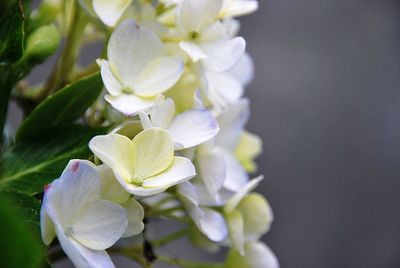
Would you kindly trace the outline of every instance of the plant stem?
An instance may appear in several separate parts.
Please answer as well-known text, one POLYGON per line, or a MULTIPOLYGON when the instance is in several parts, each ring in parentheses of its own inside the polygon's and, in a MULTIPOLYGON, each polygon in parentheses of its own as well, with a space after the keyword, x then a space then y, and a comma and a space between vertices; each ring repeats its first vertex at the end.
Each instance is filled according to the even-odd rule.
POLYGON ((79 53, 80 43, 80 39, 84 31, 86 25, 88 21, 81 9, 78 3, 75 0, 72 7, 72 12, 71 16, 72 18, 70 26, 68 30, 67 36, 64 48, 57 62, 55 67, 49 77, 43 90, 39 96, 38 95, 38 100, 42 100, 50 94, 54 92, 69 82, 68 79, 74 67, 79 53))
POLYGON ((225 264, 221 263, 204 263, 200 262, 190 261, 174 258, 169 257, 165 256, 158 256, 158 261, 173 265, 180 267, 187 268, 223 268, 225 264))
POLYGON ((166 208, 167 209, 157 210, 149 210, 146 215, 146 216, 150 217, 161 216, 167 216, 174 212, 183 210, 183 207, 179 206, 178 207, 166 208))
POLYGON ((151 244, 155 247, 160 247, 165 245, 182 237, 188 234, 189 229, 187 228, 174 232, 171 233, 162 238, 152 241, 151 244))

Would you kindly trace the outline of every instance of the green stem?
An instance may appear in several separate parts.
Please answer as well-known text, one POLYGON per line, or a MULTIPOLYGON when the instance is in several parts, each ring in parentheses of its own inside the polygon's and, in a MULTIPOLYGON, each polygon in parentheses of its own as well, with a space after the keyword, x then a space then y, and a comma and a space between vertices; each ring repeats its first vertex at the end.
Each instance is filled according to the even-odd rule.
POLYGON ((80 40, 83 33, 86 25, 88 21, 81 9, 78 3, 77 4, 75 0, 72 9, 72 21, 68 30, 67 36, 64 48, 53 71, 50 75, 42 92, 38 97, 39 100, 42 100, 47 97, 47 95, 54 92, 69 82, 69 77, 73 70, 79 53, 80 45, 80 40))
POLYGON ((159 247, 163 246, 184 236, 188 234, 189 229, 187 228, 174 232, 171 233, 162 238, 152 241, 151 244, 155 247, 159 247))
POLYGON ((147 212, 146 216, 151 217, 164 216, 168 216, 172 213, 174 212, 183 210, 183 207, 179 206, 180 207, 175 207, 159 210, 151 210, 147 212))
POLYGON ((224 268, 224 264, 222 263, 206 263, 200 262, 190 261, 164 256, 158 256, 158 261, 168 264, 173 265, 180 267, 187 268, 224 268))

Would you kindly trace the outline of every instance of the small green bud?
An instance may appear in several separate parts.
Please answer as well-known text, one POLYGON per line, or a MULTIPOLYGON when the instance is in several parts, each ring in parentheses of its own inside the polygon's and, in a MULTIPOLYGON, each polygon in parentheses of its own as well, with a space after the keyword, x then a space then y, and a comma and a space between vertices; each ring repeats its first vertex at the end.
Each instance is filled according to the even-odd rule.
POLYGON ((36 29, 28 36, 27 41, 26 50, 23 56, 29 60, 38 61, 42 61, 47 57, 55 53, 60 43, 60 36, 58 31, 54 24, 42 26, 36 29))

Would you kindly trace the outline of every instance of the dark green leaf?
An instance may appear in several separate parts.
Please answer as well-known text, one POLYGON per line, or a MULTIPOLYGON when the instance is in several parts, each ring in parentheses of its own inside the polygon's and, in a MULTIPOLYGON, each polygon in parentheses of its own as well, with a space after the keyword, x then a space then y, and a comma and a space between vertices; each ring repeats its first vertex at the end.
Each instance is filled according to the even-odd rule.
POLYGON ((79 158, 88 158, 91 154, 88 148, 88 143, 93 136, 104 133, 106 129, 99 129, 95 130, 83 127, 73 126, 75 127, 64 128, 56 130, 52 130, 39 138, 31 139, 31 141, 26 140, 19 142, 4 154, 3 158, 0 162, 0 190, 5 190, 32 195, 43 191, 43 187, 54 179, 60 176, 61 173, 70 159, 79 158))
POLYGON ((7 267, 11 268, 16 267, 40 267, 43 259, 43 248, 40 241, 32 234, 27 222, 16 208, 14 202, 8 198, 3 194, 0 198, 0 244, 1 267, 7 267))
POLYGON ((23 1, 11 0, 5 1, 0 1, 0 64, 12 63, 16 61, 21 57, 23 52, 24 30, 24 24, 23 1))
POLYGON ((85 78, 67 86, 45 100, 26 118, 18 130, 16 139, 17 141, 28 138, 28 139, 45 132, 52 127, 66 125, 71 123, 81 117, 90 105, 97 99, 101 92, 103 87, 102 81, 100 75, 98 74, 85 78))

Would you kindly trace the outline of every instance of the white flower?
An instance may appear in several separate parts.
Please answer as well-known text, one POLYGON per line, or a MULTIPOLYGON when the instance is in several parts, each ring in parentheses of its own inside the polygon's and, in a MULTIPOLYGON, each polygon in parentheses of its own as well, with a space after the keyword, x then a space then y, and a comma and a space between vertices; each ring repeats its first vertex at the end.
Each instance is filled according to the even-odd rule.
POLYGON ((121 205, 126 211, 128 221, 128 225, 123 236, 124 238, 133 236, 138 234, 142 232, 144 228, 143 220, 144 218, 144 212, 143 208, 121 185, 115 177, 112 170, 108 166, 104 165, 101 165, 96 167, 103 187, 102 196, 103 199, 109 200, 121 205))
POLYGON ((262 242, 257 241, 255 242, 251 242, 247 243, 244 247, 244 255, 242 255, 238 252, 236 250, 232 249, 229 253, 226 260, 225 265, 226 268, 234 268, 238 267, 243 268, 280 268, 279 263, 277 258, 270 248, 262 242))
POLYGON ((244 243, 257 240, 268 231, 273 220, 273 214, 269 204, 262 195, 255 193, 247 194, 250 192, 256 187, 263 178, 262 175, 252 180, 236 194, 232 196, 225 206, 224 210, 228 226, 230 242, 235 249, 243 255, 244 253, 244 243))
POLYGON ((247 15, 254 12, 258 9, 258 1, 256 0, 223 0, 223 5, 219 15, 220 18, 227 18, 240 16, 247 15))
POLYGON ((90 141, 89 146, 92 151, 96 156, 113 170, 115 176, 123 187, 129 192, 135 195, 144 196, 152 195, 163 192, 169 187, 188 180, 196 175, 194 166, 188 158, 174 156, 174 150, 172 141, 169 134, 165 131, 159 128, 150 128, 143 131, 137 135, 131 140, 125 136, 117 134, 110 134, 102 136, 96 136, 90 141))
POLYGON ((198 196, 196 190, 190 182, 186 182, 178 185, 178 192, 183 202, 183 204, 188 214, 196 225, 199 230, 209 239, 215 242, 219 242, 225 239, 227 235, 227 229, 225 221, 222 215, 218 212, 210 208, 205 207, 201 207, 198 201, 198 196))
POLYGON ((98 175, 94 167, 85 161, 72 160, 65 169, 60 178, 52 182, 47 188, 45 192, 41 209, 41 232, 43 241, 48 246, 56 235, 61 246, 66 254, 77 267, 114 267, 113 263, 105 250, 113 245, 125 233, 128 223, 127 216, 124 208, 117 204, 101 198, 102 186, 98 175))
POLYGON ((209 70, 220 72, 225 71, 232 67, 244 53, 246 44, 244 39, 241 37, 230 38, 227 30, 221 22, 216 19, 222 7, 222 0, 184 0, 177 6, 176 21, 177 27, 182 39, 179 45, 188 55, 194 63, 201 60, 202 64, 209 70))
POLYGON ((115 25, 118 21, 124 12, 128 7, 131 4, 132 0, 93 0, 93 9, 95 12, 103 22, 105 24, 109 26, 115 26, 115 25))
POLYGON ((167 131, 170 135, 174 144, 175 150, 187 149, 198 145, 214 137, 219 132, 219 126, 217 120, 213 117, 211 113, 204 109, 194 109, 188 110, 176 116, 175 115, 175 102, 171 99, 164 99, 161 95, 156 101, 151 111, 150 118, 143 112, 139 113, 140 118, 144 129, 155 127, 161 128, 167 131))
POLYGON ((224 72, 220 72, 204 71, 203 74, 206 81, 205 90, 203 90, 207 98, 212 104, 212 108, 215 113, 219 114, 225 110, 229 105, 234 104, 240 100, 244 93, 244 87, 248 85, 252 81, 254 74, 253 62, 248 53, 244 53, 233 67, 224 72))
POLYGON ((200 203, 208 205, 223 205, 226 201, 226 197, 238 191, 247 183, 249 178, 247 174, 234 155, 234 151, 239 141, 244 126, 247 121, 249 114, 249 103, 247 99, 242 99, 230 106, 217 118, 220 126, 220 131, 214 139, 199 146, 196 153, 196 158, 198 169, 198 176, 203 183, 203 185, 196 183, 199 193, 200 199, 200 203))
POLYGON ((150 107, 153 105, 155 97, 167 90, 175 84, 181 76, 183 71, 184 65, 182 60, 178 57, 164 56, 163 44, 155 34, 148 30, 138 25, 132 20, 126 20, 118 26, 111 36, 107 49, 108 60, 97 60, 101 68, 101 73, 104 84, 109 94, 104 98, 116 109, 125 114, 130 115, 150 107))

